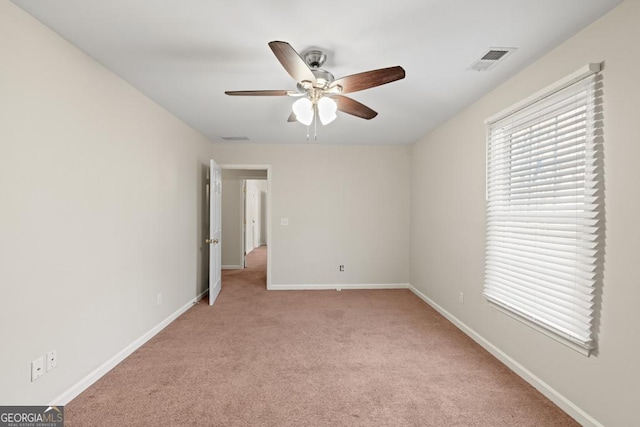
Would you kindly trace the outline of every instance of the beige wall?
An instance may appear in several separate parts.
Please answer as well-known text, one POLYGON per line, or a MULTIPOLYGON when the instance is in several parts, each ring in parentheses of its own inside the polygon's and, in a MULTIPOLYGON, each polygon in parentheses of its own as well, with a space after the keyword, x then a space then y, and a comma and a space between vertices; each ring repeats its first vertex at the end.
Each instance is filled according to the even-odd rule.
POLYGON ((214 145, 214 158, 220 164, 271 164, 271 259, 273 285, 371 284, 407 283, 409 267, 409 148, 393 146, 335 146, 319 144, 280 145, 224 143, 214 145), (289 218, 289 226, 280 226, 281 218, 289 218), (340 273, 337 267, 341 264, 345 265, 345 272, 340 273))
POLYGON ((241 268, 242 264, 242 218, 243 214, 242 195, 242 184, 244 179, 249 178, 267 178, 266 170, 223 169, 222 174, 222 264, 223 268, 241 268))
POLYGON ((0 337, 0 404, 46 404, 205 290, 207 260, 200 247, 204 237, 204 195, 208 163, 213 147, 206 139, 6 0, 0 2, 0 153, 0 337), (35 382, 30 382, 30 361, 57 349, 58 366, 35 382), (155 305, 158 293, 163 293, 163 305, 155 305))
POLYGON ((638 424, 638 401, 640 394, 640 312, 637 308, 640 292, 637 267, 640 263, 640 168, 636 166, 640 153, 638 138, 638 102, 640 98, 638 42, 640 38, 640 2, 628 1, 562 45, 427 136, 414 146, 412 159, 411 284, 432 300, 600 423, 607 426, 629 426, 638 424), (606 212, 606 256, 602 309, 598 336, 599 350, 597 355, 587 358, 491 308, 482 296, 485 234, 485 131, 483 123, 485 119, 590 62, 605 61, 604 80, 604 109, 606 212), (460 290, 465 294, 464 305, 457 300, 460 290))

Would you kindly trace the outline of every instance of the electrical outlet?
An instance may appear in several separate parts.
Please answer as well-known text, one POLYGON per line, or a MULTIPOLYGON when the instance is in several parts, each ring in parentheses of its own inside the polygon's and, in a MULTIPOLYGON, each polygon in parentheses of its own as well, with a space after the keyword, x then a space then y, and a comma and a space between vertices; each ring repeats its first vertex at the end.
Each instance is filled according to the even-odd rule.
POLYGON ((157 304, 159 307, 162 303, 162 293, 159 293, 157 296, 157 304))
POLYGON ((339 271, 342 272, 346 271, 344 269, 344 265, 340 265, 339 267, 339 271))
POLYGON ((459 292, 459 303, 462 304, 464 303, 464 294, 463 292, 459 292))
POLYGON ((33 382, 44 374, 44 357, 39 357, 41 358, 36 359, 31 362, 31 381, 33 382))
POLYGON ((284 226, 288 226, 289 224, 289 219, 287 218, 281 218, 281 225, 284 226))
POLYGON ((47 352, 46 359, 46 371, 49 371, 57 366, 57 352, 54 350, 47 352))

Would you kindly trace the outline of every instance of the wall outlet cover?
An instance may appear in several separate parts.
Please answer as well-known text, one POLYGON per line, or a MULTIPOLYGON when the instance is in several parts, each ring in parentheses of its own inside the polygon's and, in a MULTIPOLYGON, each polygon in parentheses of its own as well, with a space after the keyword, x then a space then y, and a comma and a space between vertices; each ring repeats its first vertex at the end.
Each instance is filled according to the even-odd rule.
POLYGON ((47 352, 46 359, 46 371, 49 371, 57 366, 57 352, 54 350, 47 352))
POLYGON ((40 377, 44 374, 44 357, 39 357, 41 358, 36 359, 31 362, 31 381, 34 381, 40 377))

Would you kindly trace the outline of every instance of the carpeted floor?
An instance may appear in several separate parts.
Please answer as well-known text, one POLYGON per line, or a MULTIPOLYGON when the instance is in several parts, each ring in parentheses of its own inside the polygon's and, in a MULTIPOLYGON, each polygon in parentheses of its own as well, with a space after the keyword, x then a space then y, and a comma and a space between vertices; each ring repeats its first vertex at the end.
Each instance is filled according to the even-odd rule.
POLYGON ((223 288, 214 306, 208 306, 206 300, 196 305, 65 407, 66 425, 73 426, 400 426, 573 426, 579 425, 543 396, 476 344, 408 290, 301 291, 265 291, 266 248, 262 247, 249 254, 247 270, 223 271, 223 288))

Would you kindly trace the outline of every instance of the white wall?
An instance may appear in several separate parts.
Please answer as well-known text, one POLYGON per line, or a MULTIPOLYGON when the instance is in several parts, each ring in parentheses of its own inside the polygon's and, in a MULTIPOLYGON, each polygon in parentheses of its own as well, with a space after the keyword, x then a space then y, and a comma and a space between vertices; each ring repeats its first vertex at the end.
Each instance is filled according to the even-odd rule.
POLYGON ((272 233, 270 237, 272 277, 272 285, 365 284, 407 283, 409 268, 409 199, 410 169, 409 148, 404 146, 332 146, 319 143, 290 145, 247 144, 227 143, 214 145, 214 157, 219 164, 271 164, 271 215, 272 233), (289 218, 289 226, 280 226, 281 218, 289 218), (337 267, 341 264, 345 265, 345 272, 340 273, 337 267))
POLYGON ((411 259, 411 282, 416 288, 599 422, 607 426, 637 426, 640 389, 640 311, 637 307, 640 295, 637 267, 640 263, 640 169, 636 166, 640 155, 638 108, 640 93, 637 74, 640 67, 637 44, 640 39, 640 2, 627 1, 414 145, 412 158, 411 259), (588 63, 605 61, 604 80, 604 110, 606 209, 606 256, 601 321, 598 334, 599 350, 597 355, 587 358, 491 308, 482 296, 485 234, 485 138, 484 119, 539 90, 588 63), (459 290, 465 293, 464 305, 457 302, 459 290))
POLYGON ((208 160, 212 155, 212 145, 203 137, 8 1, 0 2, 0 132, 0 337, 0 404, 46 404, 205 290, 206 254, 201 251, 205 207, 203 203, 208 160), (54 349, 58 352, 58 367, 31 384, 30 361, 54 349), (163 305, 156 306, 156 296, 163 293, 163 305))
POLYGON ((247 178, 267 178, 267 170, 223 169, 222 174, 222 255, 222 264, 223 268, 241 268, 242 264, 242 240, 243 236, 242 229, 243 209, 242 200, 243 194, 242 190, 243 180, 247 178))

